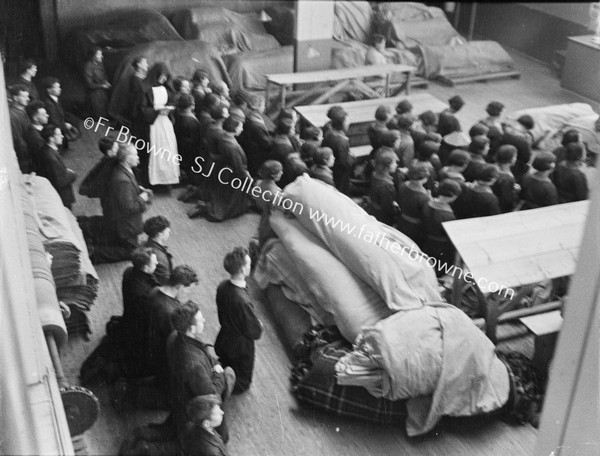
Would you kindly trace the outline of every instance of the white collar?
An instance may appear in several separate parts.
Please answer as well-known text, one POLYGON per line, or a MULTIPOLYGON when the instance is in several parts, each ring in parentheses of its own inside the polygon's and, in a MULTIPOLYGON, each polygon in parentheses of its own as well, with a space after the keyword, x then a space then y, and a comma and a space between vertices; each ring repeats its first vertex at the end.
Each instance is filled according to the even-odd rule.
POLYGON ((233 285, 243 289, 247 288, 246 287, 246 281, 244 280, 238 280, 230 279, 230 281, 233 285))
POLYGON ((39 131, 41 131, 43 129, 43 125, 39 124, 32 124, 35 129, 39 131))
POLYGON ((51 99, 52 98, 57 104, 58 102, 58 97, 57 97, 53 95, 49 95, 51 99))
POLYGON ((58 147, 56 145, 52 144, 48 144, 49 147, 56 151, 58 151, 58 147))

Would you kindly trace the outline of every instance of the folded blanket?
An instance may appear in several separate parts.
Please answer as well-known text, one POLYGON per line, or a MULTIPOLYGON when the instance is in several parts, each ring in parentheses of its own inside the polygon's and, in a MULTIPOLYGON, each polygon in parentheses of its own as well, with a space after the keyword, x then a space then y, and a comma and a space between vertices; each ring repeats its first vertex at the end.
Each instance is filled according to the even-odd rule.
POLYGON ((372 394, 389 399, 408 399, 407 433, 411 436, 422 434, 431 430, 442 416, 467 416, 489 412, 499 409, 507 402, 510 388, 507 369, 495 354, 495 347, 491 342, 462 311, 449 304, 437 303, 420 308, 399 311, 390 317, 365 330, 357 342, 354 351, 339 361, 335 368, 344 385, 365 386, 372 394), (379 376, 381 386, 373 387, 373 375, 379 376), (353 372, 358 373, 354 382, 352 376, 353 372))
POLYGON ((292 213, 304 228, 314 235, 345 265, 357 276, 375 290, 390 309, 395 310, 418 307, 427 302, 437 302, 441 300, 435 273, 426 263, 419 248, 406 236, 369 215, 353 201, 332 187, 305 175, 298 178, 284 189, 285 197, 294 203, 292 213))
POLYGON ((336 325, 346 340, 353 342, 363 327, 373 325, 378 321, 389 316, 392 312, 385 304, 373 289, 357 277, 328 250, 323 243, 299 224, 297 220, 284 217, 282 212, 276 211, 271 217, 271 224, 274 230, 278 235, 303 279, 321 307, 327 312, 332 315, 336 325))
POLYGON ((279 285, 288 300, 299 305, 310 314, 317 323, 327 326, 335 324, 333 316, 319 305, 315 296, 311 291, 305 280, 305 276, 300 273, 290 255, 279 239, 272 239, 265 244, 255 268, 253 277, 260 289, 265 290, 271 285, 279 285))

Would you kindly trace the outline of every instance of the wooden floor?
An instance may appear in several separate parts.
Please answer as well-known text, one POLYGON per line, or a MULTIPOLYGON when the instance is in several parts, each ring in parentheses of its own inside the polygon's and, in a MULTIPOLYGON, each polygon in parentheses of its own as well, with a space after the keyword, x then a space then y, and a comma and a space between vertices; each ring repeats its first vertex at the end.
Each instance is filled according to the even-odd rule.
MULTIPOLYGON (((537 432, 531 426, 511 426, 497 420, 476 418, 462 419, 444 419, 433 433, 424 437, 409 440, 402 427, 365 424, 299 408, 289 391, 289 360, 277 336, 274 325, 261 302, 262 297, 255 292, 259 314, 265 323, 265 333, 257 345, 255 381, 249 393, 233 398, 224 408, 230 419, 231 439, 228 446, 232 455, 260 456, 269 455, 379 456, 384 455, 464 455, 491 456, 532 454, 537 432)), ((199 271, 200 283, 191 297, 201 305, 206 321, 205 341, 213 342, 218 331, 215 297, 216 286, 227 276, 221 265, 224 254, 236 245, 247 245, 249 238, 257 231, 258 215, 250 214, 219 224, 212 224, 203 219, 189 220, 185 213, 189 206, 176 200, 177 189, 171 194, 158 194, 147 216, 162 214, 172 221, 172 234, 170 245, 176 264, 187 263, 199 271)), ((458 93, 468 102, 458 116, 466 130, 477 120, 485 116, 484 109, 489 100, 500 100, 506 104, 508 112, 524 108, 586 100, 560 88, 559 83, 548 68, 519 55, 513 55, 522 79, 466 84, 449 89, 431 82, 427 91, 443 100, 458 93)), ((114 265, 99 265, 97 270, 101 280, 101 290, 96 304, 89 315, 95 332, 89 342, 77 337, 71 339, 63 355, 66 372, 71 382, 77 385, 79 366, 104 335, 104 326, 110 315, 120 314, 122 310, 120 286, 122 272, 128 265, 122 262, 114 265)), ((119 415, 108 405, 105 388, 94 389, 102 402, 101 418, 86 435, 89 454, 117 454, 121 442, 136 425, 152 420, 159 420, 165 413, 128 410, 119 415)), ((67 163, 82 176, 101 155, 96 148, 98 134, 85 130, 82 139, 74 143, 67 156, 67 163)), ((73 211, 76 215, 99 213, 99 203, 79 196, 73 211)))

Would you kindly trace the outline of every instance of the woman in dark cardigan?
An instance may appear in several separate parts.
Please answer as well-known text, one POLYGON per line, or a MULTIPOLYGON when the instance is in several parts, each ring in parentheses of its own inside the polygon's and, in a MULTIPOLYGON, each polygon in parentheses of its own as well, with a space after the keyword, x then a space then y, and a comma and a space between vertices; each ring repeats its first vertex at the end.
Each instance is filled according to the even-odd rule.
POLYGON ((325 134, 321 147, 328 147, 333 150, 335 161, 333 168, 333 175, 336 188, 346 195, 350 194, 350 178, 352 173, 353 163, 353 158, 350 152, 349 138, 346 134, 350 124, 350 120, 347 112, 340 106, 334 106, 328 111, 328 116, 331 120, 331 126, 325 134))

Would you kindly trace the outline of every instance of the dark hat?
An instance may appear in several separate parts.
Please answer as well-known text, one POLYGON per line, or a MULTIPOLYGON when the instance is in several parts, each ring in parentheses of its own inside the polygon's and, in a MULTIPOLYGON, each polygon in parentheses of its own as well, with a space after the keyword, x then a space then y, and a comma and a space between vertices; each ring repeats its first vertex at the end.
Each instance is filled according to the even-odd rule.
POLYGON ((327 113, 327 117, 333 121, 342 122, 343 122, 344 118, 348 115, 344 108, 338 105, 335 105, 329 109, 327 113))
POLYGON ((421 164, 416 164, 418 165, 413 165, 409 167, 407 178, 412 181, 424 179, 429 177, 430 173, 429 174, 429 169, 425 166, 421 164))
POLYGON ((381 105, 376 109, 375 114, 375 119, 381 121, 387 120, 391 115, 392 113, 391 108, 387 105, 381 105))
POLYGON ((450 106, 455 112, 458 111, 464 106, 465 102, 459 95, 455 95, 448 100, 448 102, 450 106))
POLYGON ((454 149, 450 154, 448 159, 450 164, 456 166, 464 166, 470 161, 470 157, 469 153, 461 149, 454 149))
POLYGON ((197 396, 190 400, 186 408, 186 415, 188 420, 195 423, 200 423, 209 418, 213 408, 216 405, 220 405, 222 401, 218 395, 214 394, 206 394, 197 396))
POLYGON ((496 151, 494 157, 497 163, 501 163, 502 164, 506 163, 510 163, 517 154, 517 150, 515 146, 506 144, 499 147, 496 151))
POLYGON ((475 124, 474 124, 469 131, 469 136, 472 138, 476 136, 485 136, 487 135, 489 131, 489 127, 479 122, 475 124))
POLYGON ((519 123, 528 130, 530 130, 534 128, 535 124, 534 119, 529 115, 521 115, 517 120, 518 124, 519 123))
POLYGON ((418 158, 428 160, 432 155, 437 153, 441 145, 435 142, 426 140, 424 141, 418 146, 416 154, 418 158))
POLYGON ((477 180, 488 182, 499 177, 499 172, 496 166, 491 164, 484 164, 478 171, 476 176, 477 180))
POLYGON ((380 137, 380 139, 381 145, 389 147, 393 147, 395 142, 400 136, 399 132, 396 130, 390 130, 383 132, 380 137))
POLYGON ((486 146, 490 144, 490 140, 485 136, 477 136, 473 137, 469 146, 469 151, 473 153, 481 155, 486 146))
POLYGON ((533 168, 539 171, 546 171, 552 169, 553 165, 556 161, 556 157, 553 153, 549 152, 542 151, 537 154, 532 163, 533 168))
POLYGON ((413 124, 415 120, 415 117, 411 114, 407 112, 396 116, 397 124, 400 130, 401 129, 409 129, 413 124))
POLYGON ((405 100, 400 101, 396 107, 396 111, 398 114, 402 114, 411 112, 413 108, 413 106, 408 100, 404 99, 405 100))
POLYGON ((491 116, 499 116, 505 107, 503 103, 497 101, 493 101, 488 104, 486 108, 486 112, 491 116))
POLYGON ((441 196, 451 197, 460 195, 462 193, 462 189, 459 183, 452 179, 445 179, 438 185, 438 194, 441 196))

